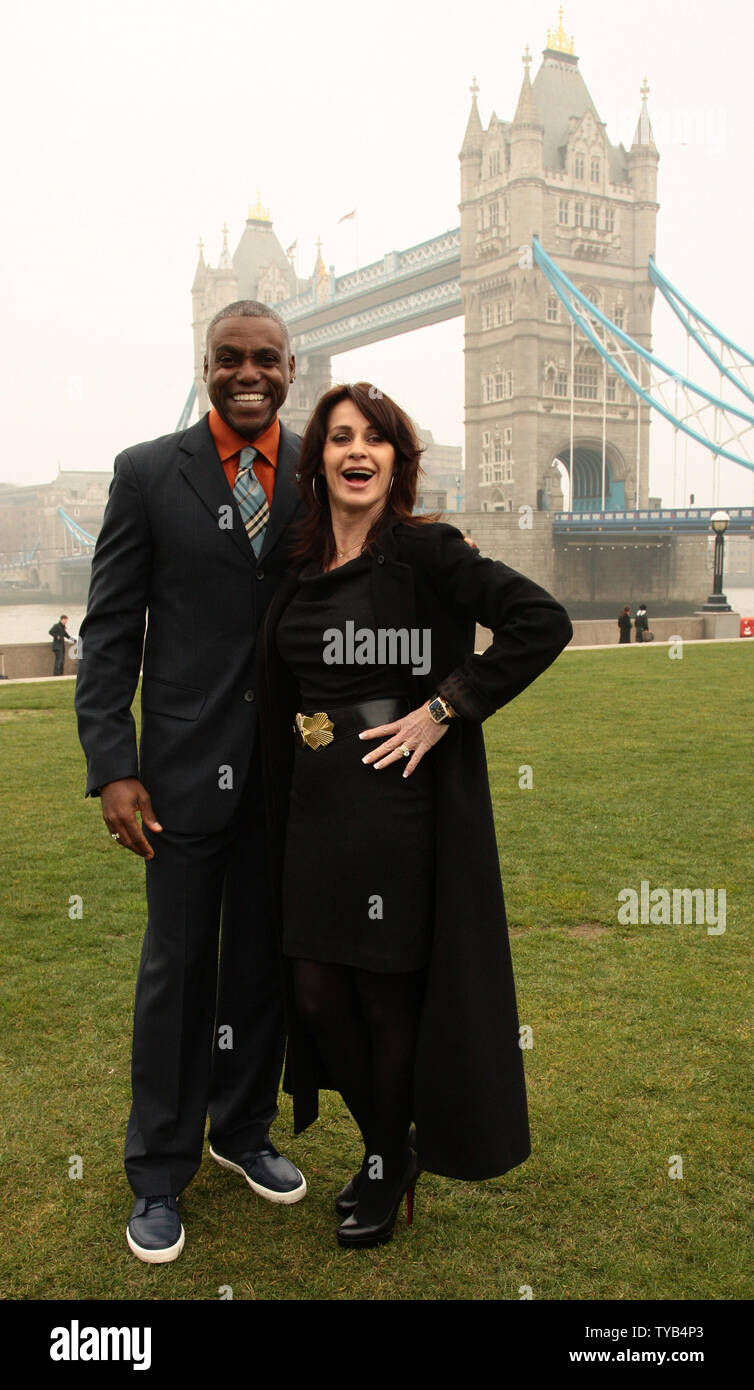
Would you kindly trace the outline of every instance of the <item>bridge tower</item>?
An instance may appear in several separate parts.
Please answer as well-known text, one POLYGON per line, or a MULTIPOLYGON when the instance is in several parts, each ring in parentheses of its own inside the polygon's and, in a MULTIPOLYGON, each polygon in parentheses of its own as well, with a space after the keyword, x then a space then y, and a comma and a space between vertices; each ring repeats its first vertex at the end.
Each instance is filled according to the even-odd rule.
MULTIPOLYGON (((203 379, 203 362, 207 327, 216 312, 226 304, 242 299, 257 300, 273 306, 301 294, 326 274, 319 249, 312 279, 299 279, 291 258, 283 249, 274 231, 268 210, 262 207, 258 193, 256 205, 249 209, 244 230, 232 258, 228 244, 228 227, 223 227, 223 244, 217 267, 212 267, 205 262, 203 244, 199 242, 199 255, 192 289, 194 360, 194 379, 199 416, 203 415, 210 407, 203 379)), ((309 357, 297 355, 297 374, 281 416, 293 431, 301 432, 317 399, 330 386, 330 357, 318 353, 309 357)))
POLYGON ((598 354, 575 332, 572 352, 571 329, 556 297, 526 254, 534 234, 581 290, 643 346, 650 347, 653 290, 646 265, 654 251, 658 154, 648 114, 646 80, 641 89, 642 105, 631 149, 612 145, 581 74, 572 39, 563 30, 561 8, 559 29, 548 35, 538 74, 530 81, 531 56, 527 46, 520 94, 512 121, 502 121, 493 113, 485 130, 478 111, 476 78, 472 87, 472 104, 461 152, 461 288, 465 315, 466 509, 512 511, 526 503, 539 510, 561 509, 565 474, 573 510, 598 510, 601 502, 604 411, 606 509, 648 506, 649 412, 612 372, 605 375, 598 354))

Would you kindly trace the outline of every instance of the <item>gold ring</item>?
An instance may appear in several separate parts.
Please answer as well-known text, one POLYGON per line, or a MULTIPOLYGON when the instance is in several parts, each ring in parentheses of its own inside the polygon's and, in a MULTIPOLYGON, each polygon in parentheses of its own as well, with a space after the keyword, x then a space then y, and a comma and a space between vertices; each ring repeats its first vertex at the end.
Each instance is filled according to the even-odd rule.
POLYGON ((403 757, 410 757, 411 751, 405 743, 400 745, 399 750, 402 753, 403 757))
POLYGON ((111 833, 111 838, 116 841, 120 839, 120 837, 119 833, 111 833))

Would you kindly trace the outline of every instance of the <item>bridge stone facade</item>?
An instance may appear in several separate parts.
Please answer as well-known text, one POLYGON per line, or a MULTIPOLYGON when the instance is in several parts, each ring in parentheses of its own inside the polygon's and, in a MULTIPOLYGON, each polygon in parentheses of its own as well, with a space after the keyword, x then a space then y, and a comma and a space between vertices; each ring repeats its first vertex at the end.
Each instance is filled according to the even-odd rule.
POLYGON ((476 82, 472 88, 472 104, 461 152, 461 290, 465 315, 466 495, 469 509, 511 511, 523 504, 554 511, 563 506, 560 460, 568 474, 575 473, 574 509, 592 510, 601 492, 603 394, 605 398, 607 507, 648 506, 649 413, 643 409, 637 423, 637 397, 610 373, 604 390, 602 363, 592 348, 576 334, 573 384, 571 380, 571 329, 559 301, 526 254, 534 234, 578 287, 643 346, 650 347, 653 292, 646 265, 655 245, 657 153, 647 109, 648 87, 642 87, 642 105, 631 150, 612 145, 579 70, 577 57, 562 25, 548 40, 536 78, 531 82, 529 50, 524 55, 524 76, 513 120, 501 120, 493 113, 485 129, 478 113, 476 82), (570 460, 571 385, 574 389, 574 462, 570 460), (639 489, 636 495, 638 427, 639 489))

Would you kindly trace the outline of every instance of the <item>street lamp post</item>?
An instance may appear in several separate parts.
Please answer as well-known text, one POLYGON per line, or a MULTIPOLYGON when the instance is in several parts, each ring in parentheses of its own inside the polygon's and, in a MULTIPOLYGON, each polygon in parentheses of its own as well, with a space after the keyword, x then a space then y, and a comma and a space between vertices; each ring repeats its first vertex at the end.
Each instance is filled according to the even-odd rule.
POLYGON ((702 608, 701 612, 733 612, 723 591, 724 553, 724 534, 729 524, 730 520, 728 513, 722 510, 717 510, 711 517, 710 525, 715 534, 714 567, 714 574, 713 591, 702 608))

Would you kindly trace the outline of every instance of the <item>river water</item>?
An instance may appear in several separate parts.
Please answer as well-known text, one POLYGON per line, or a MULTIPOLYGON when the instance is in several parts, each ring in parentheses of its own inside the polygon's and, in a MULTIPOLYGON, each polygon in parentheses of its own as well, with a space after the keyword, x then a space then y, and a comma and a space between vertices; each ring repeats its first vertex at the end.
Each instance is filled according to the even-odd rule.
POLYGON ((15 605, 0 605, 0 642, 7 645, 20 643, 49 642, 49 628, 60 619, 61 613, 66 613, 68 617, 67 628, 72 637, 76 637, 86 610, 85 604, 59 602, 53 605, 48 603, 15 605))
MULTIPOLYGON (((69 620, 67 625, 69 633, 75 637, 85 613, 85 605, 72 603, 63 608, 60 603, 54 605, 47 604, 0 605, 0 643, 5 644, 37 642, 47 642, 50 627, 59 620, 61 612, 67 612, 69 620)), ((754 588, 739 588, 731 586, 726 589, 728 601, 733 609, 743 616, 754 617, 754 588)), ((661 604, 655 610, 649 605, 650 616, 662 616, 661 604)))

